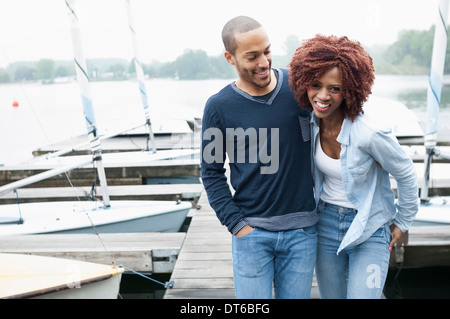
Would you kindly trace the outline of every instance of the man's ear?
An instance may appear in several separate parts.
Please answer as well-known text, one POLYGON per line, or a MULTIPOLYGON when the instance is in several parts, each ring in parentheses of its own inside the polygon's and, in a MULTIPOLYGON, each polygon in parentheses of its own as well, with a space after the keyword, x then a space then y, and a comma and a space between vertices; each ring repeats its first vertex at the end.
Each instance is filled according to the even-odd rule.
POLYGON ((226 51, 225 51, 224 55, 228 63, 229 63, 234 66, 235 65, 235 61, 234 57, 230 52, 226 51))

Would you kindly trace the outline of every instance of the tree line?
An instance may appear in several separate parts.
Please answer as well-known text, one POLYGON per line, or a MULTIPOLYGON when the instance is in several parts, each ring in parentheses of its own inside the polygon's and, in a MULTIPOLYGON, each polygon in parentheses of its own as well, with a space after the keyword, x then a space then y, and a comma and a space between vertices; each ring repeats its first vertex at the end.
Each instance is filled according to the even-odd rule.
MULTIPOLYGON (((430 68, 434 34, 434 26, 427 30, 403 30, 398 35, 397 41, 387 46, 375 46, 366 48, 373 58, 377 74, 428 74, 430 68)), ((174 61, 162 63, 157 61, 143 65, 144 74, 149 78, 171 78, 183 80, 222 79, 235 78, 235 72, 232 66, 228 64, 223 55, 213 56, 208 56, 206 51, 187 49, 174 61)), ((40 81, 44 83, 52 83, 67 80, 75 79, 75 69, 73 61, 57 61, 50 59, 42 59, 36 62, 16 62, 9 64, 7 68, 0 68, 0 83, 31 81, 40 81)), ((124 80, 135 78, 134 62, 123 59, 87 59, 87 68, 91 81, 112 80, 124 80)), ((297 36, 289 35, 284 43, 284 55, 273 56, 273 67, 286 67, 294 51, 301 43, 297 36)), ((446 63, 444 73, 450 73, 450 63, 446 63)), ((447 62, 450 57, 450 44, 447 48, 447 62)))

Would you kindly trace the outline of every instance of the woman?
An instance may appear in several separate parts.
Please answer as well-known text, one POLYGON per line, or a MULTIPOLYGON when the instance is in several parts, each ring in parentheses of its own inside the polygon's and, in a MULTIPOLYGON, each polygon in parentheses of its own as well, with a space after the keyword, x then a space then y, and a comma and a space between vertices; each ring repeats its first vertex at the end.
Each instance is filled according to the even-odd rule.
POLYGON ((374 71, 372 59, 358 42, 350 41, 347 37, 325 36, 318 35, 304 43, 297 49, 289 65, 291 87, 300 106, 312 112, 312 136, 311 143, 316 200, 319 216, 318 231, 319 235, 316 268, 316 274, 321 298, 380 298, 388 270, 390 251, 395 243, 410 226, 418 209, 418 190, 416 173, 412 161, 400 146, 390 130, 376 124, 363 111, 363 104, 371 93, 374 77, 374 71), (389 173, 397 180, 398 200, 396 204, 390 183, 389 173))

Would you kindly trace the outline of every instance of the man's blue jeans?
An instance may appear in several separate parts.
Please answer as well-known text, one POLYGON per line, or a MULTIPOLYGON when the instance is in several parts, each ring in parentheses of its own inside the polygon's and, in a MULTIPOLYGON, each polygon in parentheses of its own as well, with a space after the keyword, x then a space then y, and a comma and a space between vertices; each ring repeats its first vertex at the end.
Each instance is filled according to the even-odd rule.
POLYGON ((354 209, 342 207, 320 201, 318 207, 319 221, 317 225, 318 237, 318 245, 316 271, 320 297, 324 299, 377 299, 381 297, 388 269, 390 253, 388 249, 391 238, 391 234, 388 223, 381 227, 371 237, 361 244, 345 248, 337 256, 337 251, 341 242, 357 213, 354 209))
POLYGON ((317 234, 315 225, 307 228, 286 231, 274 232, 256 228, 248 234, 238 237, 233 236, 232 242, 234 279, 236 298, 243 299, 271 299, 273 288, 275 292, 275 298, 286 299, 303 299, 310 298, 313 272, 316 259, 317 241, 317 234))

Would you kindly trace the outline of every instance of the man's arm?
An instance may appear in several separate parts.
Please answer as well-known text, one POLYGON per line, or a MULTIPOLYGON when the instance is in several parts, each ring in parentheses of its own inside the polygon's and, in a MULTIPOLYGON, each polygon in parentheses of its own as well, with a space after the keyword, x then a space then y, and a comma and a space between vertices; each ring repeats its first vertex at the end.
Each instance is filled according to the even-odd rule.
POLYGON ((224 168, 226 144, 224 130, 214 114, 211 113, 207 102, 202 122, 202 136, 201 173, 202 181, 206 191, 210 205, 214 210, 221 223, 226 226, 231 233, 235 234, 241 229, 247 225, 243 220, 244 216, 239 208, 233 199, 225 173, 226 169, 224 168))

